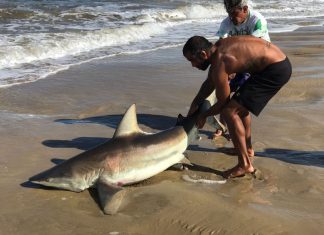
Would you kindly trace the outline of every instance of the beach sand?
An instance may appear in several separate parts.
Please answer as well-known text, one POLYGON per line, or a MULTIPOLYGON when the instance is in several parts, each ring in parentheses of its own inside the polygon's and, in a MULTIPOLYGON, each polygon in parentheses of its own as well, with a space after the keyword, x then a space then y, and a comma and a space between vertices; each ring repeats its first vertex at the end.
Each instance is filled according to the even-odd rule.
POLYGON ((1 134, 0 149, 0 234, 74 234, 116 235, 121 234, 313 234, 321 234, 324 228, 324 121, 324 99, 324 46, 324 31, 301 29, 294 32, 271 35, 273 42, 281 47, 291 60, 293 67, 293 75, 290 81, 269 104, 259 117, 252 120, 252 137, 256 154, 254 165, 262 174, 257 179, 247 178, 229 180, 223 185, 191 183, 182 180, 182 175, 186 174, 196 178, 223 179, 210 171, 228 169, 236 164, 238 157, 228 154, 233 145, 222 137, 213 141, 208 138, 214 130, 206 125, 201 132, 202 139, 193 143, 186 152, 187 157, 194 163, 200 166, 201 170, 177 171, 167 170, 137 185, 128 187, 128 192, 119 213, 113 216, 104 215, 99 206, 95 190, 86 190, 81 193, 46 189, 27 183, 28 178, 60 162, 110 139, 124 112, 131 104, 136 103, 139 123, 144 131, 157 132, 173 126, 178 113, 186 114, 193 98, 207 74, 192 67, 182 56, 182 47, 160 50, 138 55, 123 55, 76 66, 37 82, 0 89, 1 134))

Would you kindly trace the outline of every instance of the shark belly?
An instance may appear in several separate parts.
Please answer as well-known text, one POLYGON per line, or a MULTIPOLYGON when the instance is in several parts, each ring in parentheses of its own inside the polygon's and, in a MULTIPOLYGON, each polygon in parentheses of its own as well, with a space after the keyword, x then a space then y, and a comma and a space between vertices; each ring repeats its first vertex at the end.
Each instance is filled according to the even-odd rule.
POLYGON ((135 146, 132 151, 125 154, 120 161, 118 171, 115 171, 114 174, 103 174, 102 177, 104 177, 106 181, 116 185, 125 185, 135 183, 144 180, 153 176, 165 170, 171 166, 175 164, 180 162, 184 157, 183 153, 186 149, 188 144, 188 138, 186 134, 179 128, 175 130, 171 130, 167 133, 163 133, 167 136, 171 135, 173 138, 160 138, 160 141, 158 143, 154 142, 144 148, 141 146, 135 146))

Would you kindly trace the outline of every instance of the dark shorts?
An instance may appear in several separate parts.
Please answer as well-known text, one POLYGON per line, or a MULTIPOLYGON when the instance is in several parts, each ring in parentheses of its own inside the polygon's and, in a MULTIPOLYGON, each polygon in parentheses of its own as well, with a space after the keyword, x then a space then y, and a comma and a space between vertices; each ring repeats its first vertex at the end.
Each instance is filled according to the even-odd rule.
POLYGON ((232 97, 233 99, 246 108, 256 116, 258 116, 269 101, 281 88, 285 84, 289 81, 292 71, 291 65, 289 60, 286 56, 286 59, 280 62, 275 63, 268 66, 262 71, 256 74, 251 74, 250 78, 236 91, 232 97))

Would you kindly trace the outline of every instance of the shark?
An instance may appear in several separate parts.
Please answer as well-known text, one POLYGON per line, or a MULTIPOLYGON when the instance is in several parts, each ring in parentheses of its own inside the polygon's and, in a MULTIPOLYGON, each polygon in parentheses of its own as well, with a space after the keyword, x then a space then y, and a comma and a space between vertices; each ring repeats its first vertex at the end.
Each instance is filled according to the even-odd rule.
POLYGON ((122 203, 126 191, 124 186, 134 184, 149 178, 177 164, 190 164, 190 161, 183 154, 192 140, 197 138, 198 134, 198 130, 195 124, 200 113, 207 110, 211 105, 211 101, 207 100, 199 107, 195 114, 189 117, 183 117, 180 113, 175 126, 157 133, 148 133, 141 130, 137 122, 136 105, 134 104, 127 109, 112 138, 106 142, 94 148, 81 153, 53 167, 30 178, 29 181, 35 184, 76 192, 80 192, 93 187, 97 189, 99 199, 99 203, 103 212, 110 215, 116 214, 122 203))

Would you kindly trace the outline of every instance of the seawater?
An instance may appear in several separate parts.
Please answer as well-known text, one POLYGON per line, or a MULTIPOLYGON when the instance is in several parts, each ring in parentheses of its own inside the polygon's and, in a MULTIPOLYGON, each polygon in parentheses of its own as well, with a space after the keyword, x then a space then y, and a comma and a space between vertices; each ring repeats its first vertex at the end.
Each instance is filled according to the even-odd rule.
MULTIPOLYGON (((157 1, 143 0, 113 1, 67 0, 63 1, 9 0, 0 2, 0 87, 16 85, 41 79, 77 64, 84 63, 92 60, 124 54, 141 53, 152 50, 177 46, 183 44, 191 35, 202 35, 212 39, 216 39, 215 34, 221 21, 226 15, 223 5, 223 1, 213 1, 199 0, 195 1, 183 0, 161 0, 157 1)), ((302 0, 261 0, 249 2, 252 8, 259 11, 267 18, 270 32, 277 32, 292 31, 303 26, 323 26, 324 18, 324 0, 302 0)))

